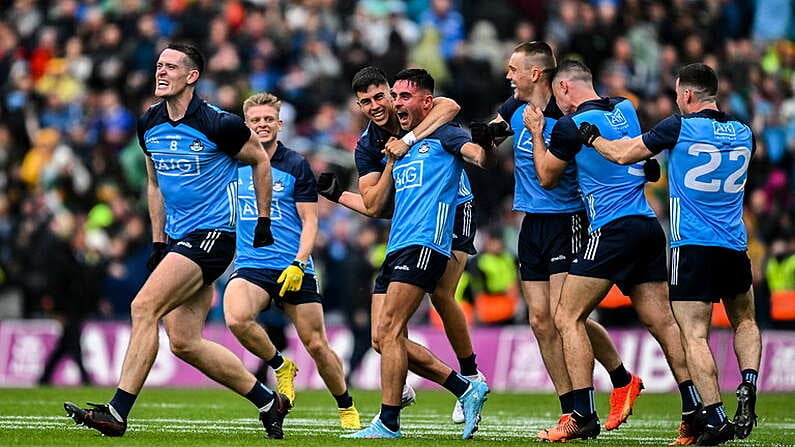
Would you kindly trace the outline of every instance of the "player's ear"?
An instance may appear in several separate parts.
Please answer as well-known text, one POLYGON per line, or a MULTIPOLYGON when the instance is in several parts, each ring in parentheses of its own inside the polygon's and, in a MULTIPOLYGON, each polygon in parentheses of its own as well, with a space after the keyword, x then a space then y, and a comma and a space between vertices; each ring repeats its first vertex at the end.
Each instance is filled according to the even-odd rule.
POLYGON ((187 80, 187 84, 190 85, 196 85, 194 84, 198 81, 200 74, 201 73, 197 70, 193 69, 188 72, 187 80))

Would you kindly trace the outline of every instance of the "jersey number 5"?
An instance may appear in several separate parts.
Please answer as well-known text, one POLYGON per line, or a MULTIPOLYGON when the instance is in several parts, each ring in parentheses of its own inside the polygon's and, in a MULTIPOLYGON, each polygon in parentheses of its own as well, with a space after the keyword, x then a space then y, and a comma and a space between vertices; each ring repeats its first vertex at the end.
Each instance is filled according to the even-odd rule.
MULTIPOLYGON (((722 154, 716 146, 702 143, 698 143, 691 146, 688 150, 688 154, 698 156, 702 153, 709 155, 709 160, 704 164, 694 167, 687 171, 684 177, 684 183, 686 187, 696 190, 706 192, 717 192, 721 190, 721 179, 715 178, 708 181, 702 181, 697 179, 711 173, 718 169, 722 161, 722 154)), ((735 161, 743 156, 743 161, 742 165, 729 175, 726 178, 722 186, 723 191, 727 193, 736 193, 742 191, 746 180, 738 181, 746 173, 751 157, 751 151, 746 147, 737 147, 727 153, 729 161, 735 161)))

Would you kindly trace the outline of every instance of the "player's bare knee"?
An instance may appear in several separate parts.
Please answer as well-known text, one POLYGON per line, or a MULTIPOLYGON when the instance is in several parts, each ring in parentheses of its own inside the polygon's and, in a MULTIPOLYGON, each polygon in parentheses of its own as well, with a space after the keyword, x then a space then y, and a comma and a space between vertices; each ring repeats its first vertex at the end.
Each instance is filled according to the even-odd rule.
POLYGON ((543 315, 535 313, 532 313, 530 317, 530 324, 536 338, 540 341, 551 340, 556 334, 557 330, 554 323, 549 315, 543 315))
POLYGON ((193 340, 192 338, 184 336, 177 336, 171 335, 169 339, 170 347, 172 353, 179 358, 189 362, 196 354, 198 345, 197 340, 193 340))
POLYGON ((131 320, 135 323, 156 323, 160 316, 156 312, 156 307, 154 302, 151 298, 144 296, 137 296, 130 304, 131 320))
POLYGON ((253 322, 253 319, 239 313, 235 312, 225 312, 224 316, 226 325, 233 334, 237 335, 246 331, 247 327, 253 322))
POLYGON ((316 358, 321 357, 326 351, 330 349, 326 340, 320 335, 316 335, 311 337, 305 344, 305 348, 312 358, 316 358))

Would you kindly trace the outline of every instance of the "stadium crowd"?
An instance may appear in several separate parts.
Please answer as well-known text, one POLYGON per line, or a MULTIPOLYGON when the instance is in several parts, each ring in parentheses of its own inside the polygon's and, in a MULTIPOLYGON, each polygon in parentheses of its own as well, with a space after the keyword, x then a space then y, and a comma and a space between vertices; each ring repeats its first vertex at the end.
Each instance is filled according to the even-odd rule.
MULTIPOLYGON (((437 81, 437 94, 452 98, 461 105, 460 122, 489 119, 511 93, 504 65, 516 43, 541 38, 551 43, 560 57, 577 56, 593 70, 599 95, 628 97, 638 109, 644 130, 675 111, 674 78, 680 65, 703 61, 720 73, 720 108, 751 124, 758 142, 746 185, 746 218, 760 326, 770 326, 770 290, 795 290, 795 8, 788 0, 744 1, 565 0, 558 2, 515 0, 481 2, 470 0, 262 0, 215 2, 210 0, 42 1, 4 1, 0 32, 0 284, 6 297, 22 293, 21 316, 30 317, 72 312, 102 319, 127 319, 130 301, 148 275, 145 265, 151 242, 146 214, 144 157, 135 135, 136 117, 153 102, 152 66, 161 48, 168 41, 182 39, 198 43, 209 61, 196 92, 225 110, 242 114, 242 100, 253 92, 270 91, 285 99, 280 113, 286 125, 279 138, 306 156, 316 174, 330 169, 354 186, 356 182, 352 151, 365 123, 348 86, 354 73, 365 65, 379 65, 390 77, 406 66, 426 67, 437 81), (82 274, 82 288, 57 287, 52 263, 63 251, 66 240, 82 274)), ((340 321, 344 313, 367 308, 372 274, 383 255, 386 221, 378 225, 321 199, 319 241, 314 256, 319 265, 327 315, 340 321)), ((470 169, 483 257, 515 252, 520 216, 511 211, 514 161, 507 143, 498 163, 488 171, 470 169)), ((649 185, 647 192, 665 229, 668 221, 665 180, 649 185)), ((515 265, 504 261, 506 281, 477 281, 479 258, 473 259, 473 296, 490 284, 516 281, 515 265)), ((509 321, 527 321, 520 304, 509 321)), ((210 317, 222 319, 221 305, 210 317)))

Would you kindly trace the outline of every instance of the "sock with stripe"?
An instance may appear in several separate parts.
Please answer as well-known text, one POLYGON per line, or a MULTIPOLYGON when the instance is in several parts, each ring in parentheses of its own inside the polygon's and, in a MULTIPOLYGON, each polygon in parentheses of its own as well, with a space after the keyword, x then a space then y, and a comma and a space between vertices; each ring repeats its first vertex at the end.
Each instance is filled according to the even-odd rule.
POLYGON ((274 393, 263 384, 261 382, 257 381, 253 387, 244 397, 254 404, 261 412, 269 410, 274 400, 274 393))
POLYGON ((561 410, 561 414, 569 414, 573 412, 573 405, 574 407, 573 398, 573 390, 558 396, 560 401, 561 410))
POLYGON ((284 363, 284 359, 282 355, 278 350, 275 355, 270 359, 265 361, 273 370, 275 370, 281 367, 284 363))
POLYGON ((588 388, 580 389, 572 391, 573 397, 573 406, 572 417, 579 423, 587 422, 596 417, 594 398, 594 390, 593 386, 588 388))
POLYGON ((707 424, 717 428, 727 421, 727 417, 726 412, 724 406, 722 402, 717 402, 719 403, 712 404, 705 407, 705 410, 707 418, 707 424))
POLYGON ((699 408, 702 404, 702 400, 692 380, 682 381, 678 386, 680 392, 682 403, 682 413, 687 414, 691 413, 699 408))
POLYGON ((136 395, 129 393, 119 388, 118 387, 115 393, 109 404, 111 408, 111 413, 116 412, 113 416, 118 418, 122 421, 126 420, 137 397, 136 395))
POLYGON ((453 393, 456 397, 460 397, 465 394, 468 388, 469 388, 470 382, 455 371, 452 371, 442 384, 443 387, 453 393))
POLYGON ((395 406, 391 405, 381 404, 381 410, 379 419, 388 429, 394 432, 398 431, 400 425, 399 420, 400 410, 401 408, 399 404, 395 406))
POLYGON ((751 369, 744 369, 741 373, 743 381, 750 383, 756 388, 757 387, 758 371, 751 369))

